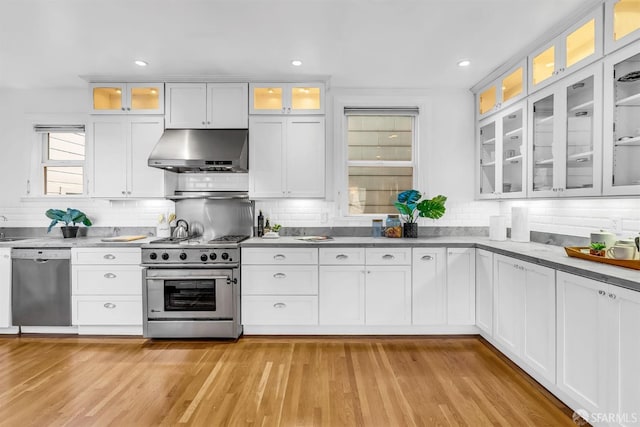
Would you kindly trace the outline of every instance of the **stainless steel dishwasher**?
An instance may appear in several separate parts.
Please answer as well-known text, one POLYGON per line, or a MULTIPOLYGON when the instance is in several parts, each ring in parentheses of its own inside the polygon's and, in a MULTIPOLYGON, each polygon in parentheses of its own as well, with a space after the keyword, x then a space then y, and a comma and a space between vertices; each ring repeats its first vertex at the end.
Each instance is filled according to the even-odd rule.
POLYGON ((12 316, 13 326, 71 326, 71 283, 70 250, 62 248, 42 249, 24 248, 26 249, 12 249, 12 316))

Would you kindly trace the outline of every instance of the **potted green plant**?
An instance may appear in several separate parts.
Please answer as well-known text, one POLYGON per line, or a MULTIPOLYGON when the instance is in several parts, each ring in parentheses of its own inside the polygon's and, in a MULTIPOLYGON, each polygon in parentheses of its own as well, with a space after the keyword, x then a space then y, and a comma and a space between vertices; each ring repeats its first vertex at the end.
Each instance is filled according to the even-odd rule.
POLYGON ((404 191, 398 194, 397 200, 394 204, 402 216, 404 221, 403 232, 403 237, 418 238, 418 226, 417 221, 418 217, 437 219, 443 216, 446 210, 445 205, 447 199, 444 195, 439 195, 429 199, 421 200, 422 194, 418 191, 413 189, 404 191))
POLYGON ((601 242, 592 242, 590 245, 589 252, 591 255, 604 257, 606 253, 606 244, 601 242))
POLYGON ((50 232, 53 227, 59 222, 64 222, 66 225, 61 227, 63 236, 65 238, 76 238, 79 227, 75 224, 80 223, 90 227, 92 223, 86 214, 76 209, 67 208, 66 212, 58 209, 50 209, 46 211, 45 215, 52 220, 48 228, 47 232, 50 232))

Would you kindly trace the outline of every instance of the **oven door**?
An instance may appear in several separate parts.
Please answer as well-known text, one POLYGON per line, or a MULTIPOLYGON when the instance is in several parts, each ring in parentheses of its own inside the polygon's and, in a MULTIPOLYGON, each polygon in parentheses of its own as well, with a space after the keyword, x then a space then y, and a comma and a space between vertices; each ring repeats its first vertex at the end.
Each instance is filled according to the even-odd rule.
POLYGON ((233 306, 234 271, 230 269, 146 269, 145 275, 146 285, 146 315, 149 320, 196 319, 211 319, 220 320, 233 318, 233 306))

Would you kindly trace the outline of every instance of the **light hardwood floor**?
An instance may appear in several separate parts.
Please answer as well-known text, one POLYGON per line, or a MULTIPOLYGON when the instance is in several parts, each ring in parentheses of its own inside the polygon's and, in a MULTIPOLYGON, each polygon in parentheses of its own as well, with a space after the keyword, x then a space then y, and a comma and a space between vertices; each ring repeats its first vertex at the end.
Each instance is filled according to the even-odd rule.
POLYGON ((568 409, 479 337, 435 338, 427 337, 243 337, 238 342, 174 341, 150 341, 134 338, 16 337, 0 339, 0 426, 99 425, 130 426, 181 425, 214 426, 433 426, 439 425, 574 426, 568 409))

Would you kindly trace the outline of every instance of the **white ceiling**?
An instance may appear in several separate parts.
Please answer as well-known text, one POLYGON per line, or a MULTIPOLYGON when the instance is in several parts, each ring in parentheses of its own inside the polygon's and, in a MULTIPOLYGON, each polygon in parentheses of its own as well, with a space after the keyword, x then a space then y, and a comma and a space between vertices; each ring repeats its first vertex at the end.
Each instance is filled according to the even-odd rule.
POLYGON ((589 2, 584 0, 155 0, 0 0, 0 87, 24 88, 61 87, 82 87, 87 83, 78 76, 105 76, 117 80, 125 77, 138 79, 207 77, 271 79, 330 77, 332 86, 346 87, 421 88, 444 87, 468 88, 531 43, 547 37, 548 31, 589 2), (457 68, 456 61, 469 58, 473 65, 466 69, 457 68), (132 63, 138 58, 148 61, 150 65, 143 70, 132 63), (294 68, 289 63, 296 57, 305 62, 302 67, 294 68))

